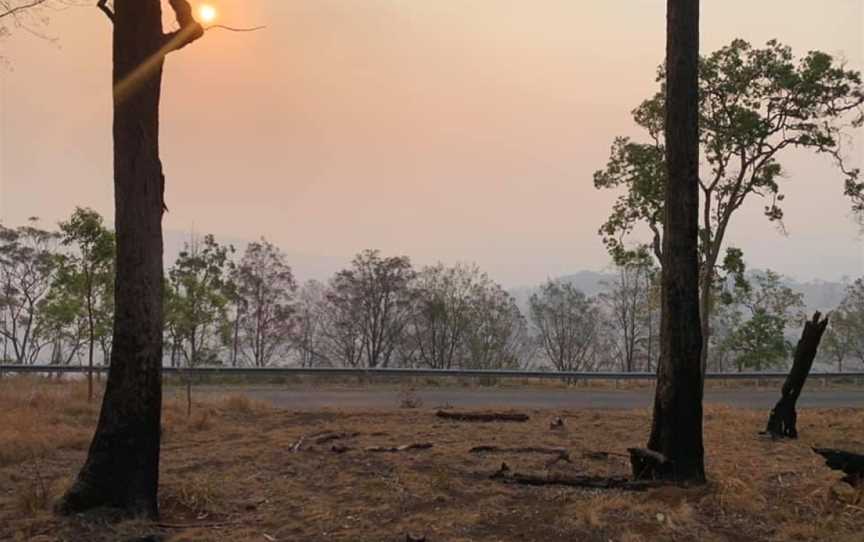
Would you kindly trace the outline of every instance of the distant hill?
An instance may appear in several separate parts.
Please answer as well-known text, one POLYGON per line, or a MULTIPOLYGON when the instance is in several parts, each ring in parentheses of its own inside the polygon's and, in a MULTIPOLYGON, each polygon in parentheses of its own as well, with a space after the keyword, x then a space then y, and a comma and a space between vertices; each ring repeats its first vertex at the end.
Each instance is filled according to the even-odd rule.
MULTIPOLYGON (((573 274, 565 275, 556 279, 572 284, 589 297, 599 294, 608 288, 603 283, 611 283, 615 277, 613 274, 590 271, 580 271, 573 274)), ((523 314, 527 314, 529 299, 540 287, 540 284, 535 286, 523 286, 510 289, 509 292, 514 298, 518 306, 523 314)))

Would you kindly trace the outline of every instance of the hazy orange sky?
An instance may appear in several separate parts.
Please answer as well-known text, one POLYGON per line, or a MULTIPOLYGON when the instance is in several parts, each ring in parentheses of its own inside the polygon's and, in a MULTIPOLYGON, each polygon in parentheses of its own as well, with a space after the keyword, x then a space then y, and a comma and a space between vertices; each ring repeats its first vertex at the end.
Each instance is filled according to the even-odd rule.
MULTIPOLYGON (((615 195, 594 190, 591 173, 604 165, 615 135, 637 135, 629 111, 656 90, 654 73, 664 54, 665 0, 213 0, 225 25, 268 25, 266 30, 246 35, 215 31, 169 58, 165 72, 162 113, 162 155, 167 178, 166 230, 208 232, 236 240, 266 236, 291 254, 301 280, 330 271, 365 247, 411 256, 415 263, 474 261, 507 286, 529 284, 582 269, 603 269, 609 262, 597 232, 615 195)), ((0 73, 0 217, 5 225, 15 225, 36 214, 47 226, 68 215, 77 204, 112 215, 110 75, 110 25, 94 7, 53 12, 44 32, 58 39, 54 44, 20 31, 0 42, 0 54, 11 66, 0 73)), ((864 252, 837 174, 826 159, 787 154, 786 238, 764 220, 758 200, 740 214, 729 235, 753 267, 769 267, 801 279, 862 275, 864 252)), ((758 44, 777 37, 800 54, 816 48, 845 57, 851 67, 862 68, 862 0, 703 0, 702 50, 707 54, 739 36, 758 44)), ((860 163, 859 146, 846 153, 860 163)))

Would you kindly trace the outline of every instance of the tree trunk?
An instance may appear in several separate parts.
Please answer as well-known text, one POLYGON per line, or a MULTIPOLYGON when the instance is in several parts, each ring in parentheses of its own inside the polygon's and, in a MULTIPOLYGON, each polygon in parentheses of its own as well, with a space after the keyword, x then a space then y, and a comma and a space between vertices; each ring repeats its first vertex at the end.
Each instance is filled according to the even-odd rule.
POLYGON ((797 438, 797 421, 796 404, 808 376, 816 355, 820 342, 828 323, 828 318, 821 319, 821 314, 816 312, 811 321, 806 322, 801 338, 796 347, 792 368, 784 383, 781 392, 781 398, 771 412, 765 432, 777 437, 797 438))
POLYGON ((708 262, 701 282, 700 311, 700 328, 702 336, 702 344, 700 356, 700 362, 704 383, 704 376, 707 371, 711 332, 711 320, 713 309, 712 286, 715 275, 714 268, 715 262, 708 262))
POLYGON ((162 47, 161 8, 159 0, 115 0, 113 45, 114 119, 113 128, 116 229, 117 245, 115 298, 116 302, 111 361, 100 417, 87 459, 74 484, 58 505, 62 513, 75 513, 102 506, 121 509, 130 516, 154 518, 158 515, 157 493, 159 469, 163 304, 162 295, 163 267, 162 217, 164 180, 158 149, 158 114, 163 58, 157 52, 162 47))
POLYGON ((684 482, 705 483, 704 454, 702 435, 702 409, 703 387, 700 355, 702 346, 699 301, 698 220, 699 203, 698 182, 699 141, 698 136, 698 86, 699 0, 668 0, 666 141, 667 165, 662 282, 661 344, 652 428, 647 447, 667 458, 666 462, 656 462, 652 468, 633 468, 640 478, 664 479, 684 482))

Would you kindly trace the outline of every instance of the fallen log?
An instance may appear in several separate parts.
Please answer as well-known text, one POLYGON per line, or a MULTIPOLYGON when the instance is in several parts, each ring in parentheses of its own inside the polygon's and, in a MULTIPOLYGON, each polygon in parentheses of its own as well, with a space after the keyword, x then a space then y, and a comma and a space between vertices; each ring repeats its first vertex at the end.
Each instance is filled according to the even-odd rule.
POLYGON ((500 447, 492 445, 483 445, 471 448, 468 452, 473 454, 480 453, 504 453, 527 454, 542 454, 555 456, 555 462, 560 461, 571 462, 570 452, 564 448, 553 448, 532 446, 528 447, 500 447))
POLYGON ((319 445, 327 443, 336 440, 348 439, 356 437, 360 434, 359 433, 353 432, 331 432, 323 434, 314 440, 314 443, 319 445))
POLYGON ((822 337, 828 324, 828 318, 821 319, 821 313, 816 312, 811 320, 806 322, 802 335, 796 346, 792 367, 782 387, 780 399, 772 410, 770 414, 766 429, 763 433, 778 438, 798 438, 796 404, 810 371, 822 337))
POLYGON ((457 412, 449 412, 441 410, 436 412, 436 417, 458 421, 475 422, 494 422, 498 421, 515 422, 525 422, 530 419, 528 415, 520 413, 479 413, 457 412))
POLYGON ((854 487, 864 487, 864 455, 857 454, 836 449, 814 448, 813 451, 822 456, 826 459, 826 465, 832 469, 841 471, 846 475, 842 480, 850 485, 854 487))
POLYGON ((555 474, 538 475, 521 473, 512 471, 506 463, 502 463, 500 469, 491 475, 490 479, 504 483, 535 486, 562 486, 595 489, 616 489, 628 491, 642 491, 662 485, 664 483, 651 480, 633 480, 627 477, 578 476, 555 474))
POLYGON ((378 446, 374 446, 365 448, 365 451, 372 452, 385 452, 390 453, 407 451, 431 449, 434 445, 430 443, 417 443, 413 444, 403 445, 394 447, 378 446))

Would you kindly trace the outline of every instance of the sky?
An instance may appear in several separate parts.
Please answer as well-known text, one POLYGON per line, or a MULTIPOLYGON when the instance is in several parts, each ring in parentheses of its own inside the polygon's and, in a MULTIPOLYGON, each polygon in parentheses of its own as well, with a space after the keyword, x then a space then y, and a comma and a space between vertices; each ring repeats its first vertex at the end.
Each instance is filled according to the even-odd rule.
MULTIPOLYGON (((414 264, 474 262, 508 288, 586 269, 603 270, 610 262, 596 231, 606 217, 616 194, 594 190, 591 174, 605 165, 614 136, 643 137, 633 124, 629 111, 656 91, 655 74, 665 47, 665 0, 211 0, 223 25, 268 27, 255 33, 207 32, 202 40, 168 57, 163 84, 161 140, 168 208, 164 223, 169 239, 179 239, 190 230, 236 241, 264 236, 286 250, 300 280, 325 277, 365 247, 410 256, 414 264)), ((110 217, 113 212, 111 162, 110 25, 94 7, 49 11, 50 21, 39 29, 50 41, 19 29, 0 41, 0 148, 0 221, 13 226, 35 215, 48 227, 70 214, 76 205, 91 207, 110 217)), ((764 220, 758 200, 740 211, 729 233, 729 242, 743 248, 750 267, 773 269, 800 280, 864 275, 864 245, 842 193, 842 178, 826 159, 795 152, 785 155, 786 235, 764 220)), ((760 45, 776 37, 800 54, 817 48, 845 59, 850 67, 864 69, 864 3, 859 0, 702 0, 702 52, 707 54, 739 37, 760 45)), ((860 132, 845 153, 855 165, 861 162, 860 132)))

